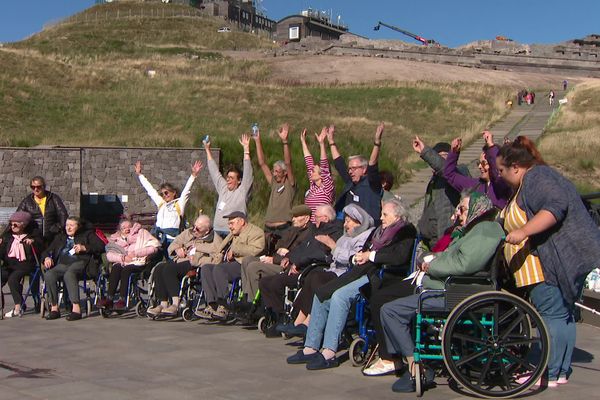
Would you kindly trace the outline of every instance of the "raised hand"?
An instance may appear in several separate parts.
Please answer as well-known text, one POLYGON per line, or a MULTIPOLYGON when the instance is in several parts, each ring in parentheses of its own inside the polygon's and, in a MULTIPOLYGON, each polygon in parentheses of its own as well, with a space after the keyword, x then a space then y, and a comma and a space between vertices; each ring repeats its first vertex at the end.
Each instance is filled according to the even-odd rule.
MULTIPOLYGON (((243 147, 245 151, 248 150, 249 150, 250 142, 250 135, 248 134, 242 134, 239 140, 239 142, 243 147)), ((258 138, 258 135, 257 136, 258 138)))
POLYGON ((284 123, 280 128, 278 132, 278 134, 282 142, 287 142, 289 134, 289 125, 288 123, 284 123))
POLYGON ((306 128, 304 128, 301 133, 300 136, 301 143, 306 144, 306 135, 307 131, 306 128))
POLYGON ((376 130, 375 137, 375 143, 381 143, 381 140, 384 130, 385 127, 384 122, 380 122, 376 130))
POLYGON ((195 177, 197 177, 201 170, 202 170, 203 166, 202 162, 199 160, 198 160, 194 162, 191 168, 191 174, 195 177))
POLYGON ((425 147, 425 145, 423 141, 417 136, 416 135, 412 142, 412 146, 415 152, 421 154, 425 147))
POLYGON ((482 133, 482 136, 487 146, 490 147, 494 145, 494 140, 493 135, 490 131, 486 130, 485 129, 482 133))
POLYGON ((452 140, 451 147, 451 151, 458 153, 461 151, 462 145, 462 139, 458 138, 456 138, 452 140))
POLYGON ((138 160, 134 165, 134 169, 136 174, 139 175, 143 174, 142 173, 142 164, 140 160, 138 160))
POLYGON ((329 144, 334 143, 335 135, 335 125, 331 124, 327 131, 327 137, 329 144))
POLYGON ((323 127, 320 134, 315 133, 315 136, 319 144, 324 143, 324 142, 328 135, 328 129, 327 127, 323 127))

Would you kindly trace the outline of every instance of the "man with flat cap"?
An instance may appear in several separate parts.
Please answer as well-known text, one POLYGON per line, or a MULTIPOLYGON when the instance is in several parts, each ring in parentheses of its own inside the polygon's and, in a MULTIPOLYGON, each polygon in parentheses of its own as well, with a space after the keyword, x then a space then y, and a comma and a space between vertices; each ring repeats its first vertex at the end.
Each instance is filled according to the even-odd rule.
POLYGON ((258 257, 245 257, 242 263, 242 270, 241 274, 242 282, 242 290, 247 296, 247 301, 252 302, 255 298, 259 288, 259 278, 277 274, 289 266, 289 259, 286 257, 289 252, 303 242, 314 235, 315 229, 314 225, 310 222, 311 210, 307 205, 297 205, 292 208, 292 225, 277 242, 275 247, 276 251, 271 255, 258 257))
POLYGON ((228 284, 241 276, 241 264, 245 257, 256 256, 263 252, 265 244, 264 231, 257 226, 247 221, 246 213, 239 211, 235 211, 223 217, 228 219, 229 234, 224 239, 217 253, 213 258, 213 263, 204 265, 201 270, 202 287, 208 305, 205 309, 197 313, 198 317, 225 320, 229 317, 229 310, 227 306, 228 284))

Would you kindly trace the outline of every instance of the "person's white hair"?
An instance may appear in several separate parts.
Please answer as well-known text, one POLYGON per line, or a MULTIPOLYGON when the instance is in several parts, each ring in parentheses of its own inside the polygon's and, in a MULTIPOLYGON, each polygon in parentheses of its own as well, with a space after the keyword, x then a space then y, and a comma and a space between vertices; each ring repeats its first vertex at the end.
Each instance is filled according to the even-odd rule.
POLYGON ((282 170, 287 172, 287 166, 284 161, 280 160, 276 161, 275 161, 273 165, 273 168, 278 167, 280 167, 282 170))
POLYGON ((407 221, 409 217, 408 212, 406 208, 400 200, 396 199, 391 199, 384 202, 383 201, 383 206, 389 205, 392 207, 392 211, 395 217, 399 218, 400 220, 407 221))
POLYGON ((336 214, 335 210, 332 206, 328 204, 323 204, 325 205, 320 205, 316 207, 315 211, 315 215, 318 211, 319 212, 327 216, 330 221, 332 221, 336 218, 336 214))
POLYGON ((360 164, 360 167, 365 168, 368 166, 368 161, 364 156, 360 155, 355 155, 348 157, 348 163, 353 160, 358 160, 360 164))
POLYGON ((200 214, 196 219, 194 222, 194 226, 200 226, 209 230, 212 226, 211 220, 209 216, 202 214, 200 214))

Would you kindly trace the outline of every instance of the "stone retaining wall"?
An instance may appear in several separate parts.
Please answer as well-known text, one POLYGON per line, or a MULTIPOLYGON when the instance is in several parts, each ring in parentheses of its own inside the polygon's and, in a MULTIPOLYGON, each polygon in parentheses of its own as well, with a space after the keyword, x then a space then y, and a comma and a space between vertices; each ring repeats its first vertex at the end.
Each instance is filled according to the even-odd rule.
MULTIPOLYGON (((143 173, 156 187, 163 182, 170 182, 181 190, 190 174, 192 161, 200 159, 205 165, 193 186, 201 185, 209 190, 214 190, 209 178, 204 150, 187 148, 87 148, 0 148, 0 207, 16 207, 24 197, 30 193, 30 178, 36 175, 44 176, 49 190, 60 195, 71 215, 79 215, 84 202, 91 202, 91 208, 97 208, 94 212, 103 213, 104 201, 118 203, 126 213, 156 212, 155 206, 146 194, 134 172, 134 164, 138 159, 143 161, 143 173)), ((214 159, 219 162, 220 150, 216 149, 212 151, 214 159)))

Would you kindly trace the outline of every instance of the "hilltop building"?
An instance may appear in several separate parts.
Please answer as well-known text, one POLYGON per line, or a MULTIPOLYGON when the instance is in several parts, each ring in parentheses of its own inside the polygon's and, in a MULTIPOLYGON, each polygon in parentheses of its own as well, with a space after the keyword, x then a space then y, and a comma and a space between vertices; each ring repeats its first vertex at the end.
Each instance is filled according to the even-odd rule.
POLYGON ((341 17, 337 17, 337 22, 332 21, 331 16, 322 11, 313 10, 309 8, 296 15, 290 15, 278 21, 275 36, 276 40, 282 42, 297 41, 307 38, 319 38, 323 40, 339 40, 340 36, 348 33, 348 27, 340 22, 341 17))

